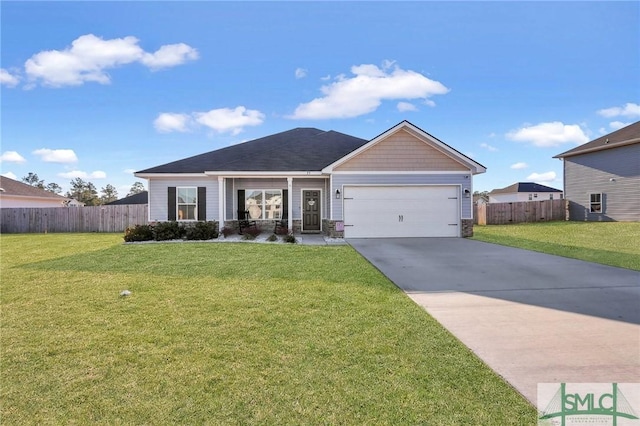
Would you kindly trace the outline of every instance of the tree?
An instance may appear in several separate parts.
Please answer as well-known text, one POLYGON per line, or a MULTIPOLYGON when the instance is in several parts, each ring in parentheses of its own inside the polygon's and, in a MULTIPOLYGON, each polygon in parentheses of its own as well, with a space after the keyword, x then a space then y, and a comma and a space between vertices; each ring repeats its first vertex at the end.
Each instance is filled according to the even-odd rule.
POLYGON ((44 189, 49 192, 57 194, 59 194, 62 192, 62 188, 56 183, 52 183, 54 182, 47 184, 44 189))
POLYGON ((130 189, 129 194, 128 192, 127 196, 131 196, 142 192, 145 191, 144 184, 141 182, 138 181, 134 183, 130 189))
POLYGON ((71 181, 71 189, 65 194, 69 198, 73 198, 83 203, 88 206, 100 205, 100 200, 98 197, 98 193, 94 185, 90 182, 86 182, 82 179, 78 177, 71 181))
POLYGON ((112 185, 107 183, 106 187, 101 188, 101 192, 102 194, 100 198, 101 203, 104 204, 114 201, 118 199, 118 194, 116 188, 112 185))
POLYGON ((44 180, 40 180, 40 179, 37 174, 30 172, 29 172, 27 176, 22 177, 22 182, 29 184, 28 185, 42 189, 45 189, 44 182, 44 180))

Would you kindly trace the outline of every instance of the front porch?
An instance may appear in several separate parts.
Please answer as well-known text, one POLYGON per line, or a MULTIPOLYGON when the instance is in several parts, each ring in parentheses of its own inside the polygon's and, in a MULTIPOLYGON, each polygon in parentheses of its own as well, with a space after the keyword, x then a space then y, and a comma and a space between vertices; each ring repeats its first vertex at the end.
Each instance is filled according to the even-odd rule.
POLYGON ((218 200, 219 216, 224 227, 238 231, 239 220, 245 219, 255 223, 262 232, 274 232, 277 222, 284 221, 289 232, 297 234, 329 234, 330 227, 327 221, 331 210, 331 202, 329 177, 316 174, 305 174, 298 176, 246 176, 218 176, 218 200))

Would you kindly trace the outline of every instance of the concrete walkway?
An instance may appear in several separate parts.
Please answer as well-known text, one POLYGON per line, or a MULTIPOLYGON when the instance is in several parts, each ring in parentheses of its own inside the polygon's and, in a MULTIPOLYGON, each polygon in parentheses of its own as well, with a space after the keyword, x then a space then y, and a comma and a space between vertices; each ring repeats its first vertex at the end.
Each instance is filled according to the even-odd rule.
POLYGON ((350 244, 492 368, 535 405, 538 383, 612 383, 640 383, 640 272, 617 268, 465 239, 429 239, 413 238, 409 239, 349 239, 350 244))
POLYGON ((329 238, 321 234, 295 234, 296 241, 301 244, 306 245, 347 245, 346 241, 343 239, 333 238, 329 238))

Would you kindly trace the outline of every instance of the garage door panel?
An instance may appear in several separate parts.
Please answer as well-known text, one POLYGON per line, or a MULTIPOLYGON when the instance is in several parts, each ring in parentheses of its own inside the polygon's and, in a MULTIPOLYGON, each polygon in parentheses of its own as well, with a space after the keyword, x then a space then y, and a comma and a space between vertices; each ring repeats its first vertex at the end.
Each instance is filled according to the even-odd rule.
POLYGON ((417 186, 395 187, 369 187, 347 186, 344 190, 344 207, 345 237, 350 238, 385 237, 456 237, 460 235, 459 226, 460 201, 458 196, 459 186, 417 186))

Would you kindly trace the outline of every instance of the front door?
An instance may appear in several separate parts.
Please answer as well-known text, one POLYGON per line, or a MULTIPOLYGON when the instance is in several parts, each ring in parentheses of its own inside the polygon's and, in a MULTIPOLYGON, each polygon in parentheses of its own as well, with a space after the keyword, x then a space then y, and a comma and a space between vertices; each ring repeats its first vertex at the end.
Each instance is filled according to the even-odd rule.
POLYGON ((303 221, 302 232, 320 232, 321 228, 321 219, 320 190, 303 190, 303 207, 302 211, 303 221))

